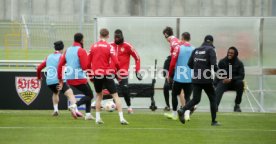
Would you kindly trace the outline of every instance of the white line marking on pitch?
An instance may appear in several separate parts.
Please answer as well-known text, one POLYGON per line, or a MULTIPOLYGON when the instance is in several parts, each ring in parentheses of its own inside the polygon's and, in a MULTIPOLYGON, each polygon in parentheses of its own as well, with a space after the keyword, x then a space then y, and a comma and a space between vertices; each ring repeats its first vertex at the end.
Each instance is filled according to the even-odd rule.
POLYGON ((276 130, 257 129, 193 129, 187 128, 189 129, 181 128, 148 128, 118 128, 114 128, 94 127, 0 127, 0 129, 98 129, 115 130, 169 130, 186 131, 250 131, 267 132, 276 132, 276 130))

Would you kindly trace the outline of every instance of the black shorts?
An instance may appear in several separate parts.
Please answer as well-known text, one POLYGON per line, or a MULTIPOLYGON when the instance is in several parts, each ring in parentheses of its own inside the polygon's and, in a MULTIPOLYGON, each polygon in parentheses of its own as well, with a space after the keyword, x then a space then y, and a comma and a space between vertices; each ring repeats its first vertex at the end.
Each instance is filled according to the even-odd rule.
POLYGON ((185 97, 190 97, 193 89, 192 87, 192 83, 181 83, 174 81, 172 87, 172 91, 173 95, 177 96, 178 95, 180 94, 182 89, 184 90, 184 93, 185 97))
POLYGON ((109 94, 113 94, 117 92, 116 86, 112 76, 103 76, 101 77, 94 77, 93 80, 94 86, 97 93, 98 93, 102 92, 103 88, 105 88, 111 93, 109 94))
MULTIPOLYGON (((53 93, 57 94, 58 93, 57 86, 60 84, 51 84, 53 85, 48 85, 48 87, 53 93)), ((64 93, 69 89, 70 89, 67 83, 65 82, 64 81, 63 86, 61 92, 64 93)))
POLYGON ((75 88, 79 91, 86 96, 92 97, 93 99, 93 93, 91 89, 91 88, 87 82, 86 84, 74 85, 70 85, 70 86, 75 88))

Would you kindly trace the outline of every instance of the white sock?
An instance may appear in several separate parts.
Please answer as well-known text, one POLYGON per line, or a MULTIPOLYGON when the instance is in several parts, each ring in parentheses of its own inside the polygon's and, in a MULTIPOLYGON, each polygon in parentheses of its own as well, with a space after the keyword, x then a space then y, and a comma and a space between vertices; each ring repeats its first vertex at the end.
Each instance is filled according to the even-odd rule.
POLYGON ((132 109, 132 107, 130 106, 128 106, 128 109, 132 109))
POLYGON ((120 121, 124 120, 123 113, 124 112, 118 112, 120 119, 120 121))
POLYGON ((96 121, 99 121, 101 119, 100 116, 100 112, 96 112, 96 121))
POLYGON ((79 112, 78 109, 77 105, 75 110, 77 111, 75 112, 79 112))
POLYGON ((90 113, 86 113, 86 117, 90 116, 92 114, 90 113))
POLYGON ((53 107, 54 107, 54 111, 57 112, 58 112, 58 104, 54 104, 53 107))
POLYGON ((69 106, 72 107, 76 109, 77 107, 77 105, 76 104, 73 104, 69 106))
POLYGON ((177 111, 172 111, 172 114, 175 118, 177 115, 177 111))

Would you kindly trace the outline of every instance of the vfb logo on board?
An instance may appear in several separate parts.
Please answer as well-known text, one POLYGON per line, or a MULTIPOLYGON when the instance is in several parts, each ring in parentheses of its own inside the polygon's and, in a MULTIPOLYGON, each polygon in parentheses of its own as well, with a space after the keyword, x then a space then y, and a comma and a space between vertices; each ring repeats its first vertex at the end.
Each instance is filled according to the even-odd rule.
POLYGON ((41 88, 41 83, 39 79, 38 81, 36 77, 16 77, 15 80, 16 89, 18 94, 21 99, 26 105, 30 105, 37 97, 41 88))

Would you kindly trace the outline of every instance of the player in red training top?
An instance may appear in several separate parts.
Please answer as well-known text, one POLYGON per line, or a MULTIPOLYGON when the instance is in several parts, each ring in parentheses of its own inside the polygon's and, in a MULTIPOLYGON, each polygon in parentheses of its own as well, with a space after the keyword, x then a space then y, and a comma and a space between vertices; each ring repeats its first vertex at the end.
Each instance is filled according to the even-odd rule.
MULTIPOLYGON (((163 30, 163 34, 167 41, 169 42, 170 46, 170 51, 171 57, 174 57, 176 55, 180 48, 181 43, 182 44, 178 39, 178 38, 173 35, 173 29, 171 27, 167 27, 163 30)), ((175 109, 172 111, 172 115, 168 114, 165 114, 165 116, 169 117, 167 118, 171 118, 175 120, 177 119, 177 111, 175 109)), ((180 102, 182 107, 183 106, 185 105, 184 93, 182 90, 181 93, 179 96, 180 102)), ((169 78, 167 79, 168 83, 172 83, 172 80, 169 78)), ((172 65, 172 61, 171 60, 170 65, 172 65)), ((173 97, 172 99, 174 99, 173 97)))
POLYGON ((140 58, 138 54, 132 46, 132 45, 124 41, 124 38, 123 33, 120 29, 116 29, 114 33, 114 42, 111 43, 111 44, 114 48, 116 52, 120 67, 119 74, 121 80, 119 82, 119 87, 121 90, 124 97, 126 103, 128 107, 128 113, 131 114, 133 113, 133 110, 131 106, 131 102, 129 93, 128 84, 128 79, 129 71, 128 73, 130 61, 130 56, 132 56, 135 60, 135 68, 136 76, 138 80, 142 80, 142 77, 140 73, 139 74, 140 68, 140 58))
POLYGON ((105 87, 110 93, 115 101, 116 105, 119 115, 120 119, 120 123, 123 125, 127 125, 129 123, 124 119, 123 114, 122 107, 120 99, 117 92, 114 80, 116 71, 120 69, 117 57, 116 56, 116 52, 113 46, 108 43, 107 41, 109 37, 109 31, 106 29, 101 29, 100 32, 100 40, 94 44, 92 46, 90 50, 89 57, 89 61, 88 65, 91 69, 91 74, 92 72, 94 86, 97 94, 96 105, 96 124, 102 124, 104 123, 101 118, 100 115, 101 106, 101 102, 103 98, 103 87, 105 87), (114 63, 116 69, 115 71, 112 67, 111 63, 114 63))

